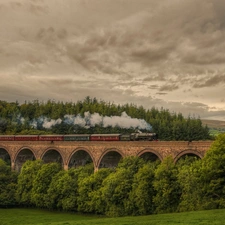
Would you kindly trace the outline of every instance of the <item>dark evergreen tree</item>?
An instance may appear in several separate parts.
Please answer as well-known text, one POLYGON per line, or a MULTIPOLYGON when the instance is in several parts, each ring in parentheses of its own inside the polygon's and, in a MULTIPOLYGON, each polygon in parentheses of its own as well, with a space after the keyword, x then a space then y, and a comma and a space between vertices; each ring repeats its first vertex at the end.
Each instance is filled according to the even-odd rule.
POLYGON ((11 169, 1 158, 0 161, 0 208, 6 208, 10 207, 15 206, 18 204, 15 197, 16 193, 17 183, 17 174, 13 171, 11 169))

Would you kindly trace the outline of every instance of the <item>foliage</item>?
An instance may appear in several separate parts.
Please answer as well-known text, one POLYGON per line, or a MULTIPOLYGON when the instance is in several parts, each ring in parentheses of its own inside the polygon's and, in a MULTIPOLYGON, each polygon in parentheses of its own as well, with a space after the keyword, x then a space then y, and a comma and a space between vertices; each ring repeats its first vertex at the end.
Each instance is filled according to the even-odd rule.
POLYGON ((132 191, 131 191, 129 196, 130 206, 130 214, 135 215, 145 215, 154 213, 155 209, 155 206, 153 202, 153 198, 156 194, 155 190, 153 186, 153 182, 155 178, 155 170, 157 166, 157 162, 153 163, 148 163, 141 167, 138 171, 134 176, 134 178, 132 186, 132 191))
POLYGON ((217 208, 224 208, 225 206, 225 151, 225 134, 220 134, 217 138, 213 143, 210 150, 206 152, 206 156, 202 159, 203 166, 201 174, 203 183, 205 185, 203 186, 205 193, 205 203, 204 208, 210 208, 208 209, 217 208))
POLYGON ((100 168, 99 171, 91 175, 80 180, 79 185, 78 194, 79 192, 78 203, 78 210, 79 212, 88 213, 104 213, 104 206, 103 202, 104 202, 101 197, 101 191, 102 184, 104 180, 112 171, 111 169, 107 168, 100 168))
POLYGON ((37 206, 37 207, 44 208, 48 206, 48 203, 51 197, 51 196, 48 195, 48 189, 51 182, 55 174, 56 175, 61 169, 61 165, 57 163, 49 163, 47 164, 43 164, 41 168, 38 171, 33 181, 33 187, 31 193, 31 202, 37 206))
POLYGON ((162 108, 160 110, 153 107, 147 110, 142 107, 144 106, 138 106, 131 104, 117 105, 111 102, 99 101, 95 98, 91 99, 88 95, 83 101, 77 101, 76 103, 70 102, 56 102, 52 100, 48 100, 47 102, 39 102, 37 99, 32 102, 24 102, 22 105, 17 102, 13 103, 9 103, 4 101, 0 101, 0 134, 48 134, 53 133, 62 134, 85 133, 130 133, 136 130, 133 128, 109 127, 104 127, 100 125, 97 125, 88 129, 77 125, 66 123, 65 115, 76 115, 84 116, 84 112, 94 113, 98 113, 103 116, 121 116, 122 112, 126 112, 128 116, 139 119, 143 119, 152 126, 152 131, 158 134, 159 139, 164 140, 185 140, 189 141, 194 140, 201 140, 210 139, 208 126, 203 126, 200 119, 192 118, 191 117, 185 118, 179 113, 171 113, 167 110, 162 108), (42 126, 45 118, 50 121, 60 119, 62 123, 57 123, 48 128, 42 126))
MULTIPOLYGON (((78 201, 79 193, 78 189, 80 185, 80 184, 85 178, 90 177, 93 173, 94 169, 93 168, 93 164, 88 164, 84 166, 79 168, 71 168, 70 170, 66 171, 62 170, 55 174, 55 175, 52 179, 51 183, 49 185, 47 192, 48 198, 47 196, 48 200, 46 203, 46 207, 50 209, 55 209, 69 211, 77 211, 79 205, 78 201)), ((85 195, 87 194, 86 192, 85 195)))
POLYGON ((66 171, 62 170, 54 176, 51 183, 50 184, 47 192, 49 201, 46 203, 46 207, 50 209, 55 209, 69 211, 73 211, 77 209, 77 194, 78 184, 77 179, 75 179, 70 175, 68 171, 66 171))
POLYGON ((17 202, 15 196, 17 184, 17 174, 13 171, 11 171, 11 169, 1 158, 0 161, 0 208, 5 207, 11 207, 17 205, 17 202))
POLYGON ((202 202, 204 198, 203 185, 201 177, 202 167, 202 161, 200 160, 195 160, 194 162, 192 157, 192 162, 189 158, 185 158, 183 161, 178 163, 178 181, 181 189, 181 193, 180 202, 178 207, 178 211, 192 211, 204 209, 203 208, 202 202))
POLYGON ((153 182, 153 185, 155 189, 156 193, 157 194, 153 197, 153 201, 156 206, 156 210, 154 210, 158 213, 165 213, 174 212, 176 211, 179 204, 180 198, 181 193, 179 183, 177 179, 178 170, 172 158, 173 157, 168 156, 170 157, 165 158, 161 164, 159 165, 155 171, 155 178, 153 182))
POLYGON ((144 164, 144 160, 140 158, 136 157, 127 157, 120 162, 115 172, 106 177, 106 178, 103 182, 103 186, 101 190, 102 196, 103 201, 104 199, 105 207, 105 211, 106 215, 111 216, 120 216, 129 215, 131 210, 130 208, 130 204, 129 195, 132 189, 132 185, 133 181, 135 175, 141 166, 142 167, 144 164))
POLYGON ((27 161, 23 164, 22 168, 18 177, 18 183, 16 195, 17 200, 21 205, 30 206, 32 205, 31 196, 32 189, 34 185, 34 181, 36 177, 38 172, 41 168, 43 164, 43 161, 39 160, 34 160, 36 161, 27 161))
POLYGON ((67 211, 98 214, 110 216, 141 215, 160 213, 181 212, 208 209, 214 209, 225 208, 225 134, 218 136, 202 160, 191 156, 184 157, 175 163, 171 156, 163 159, 162 163, 156 162, 146 162, 142 158, 130 156, 121 160, 115 169, 102 168, 94 173, 93 163, 83 166, 85 167, 72 168, 67 171, 62 170, 60 165, 56 163, 44 164, 41 160, 33 161, 27 161, 23 166, 17 180, 17 174, 10 169, 1 159, 0 162, 0 207, 7 207, 15 205, 18 203, 23 206, 44 208, 67 211))

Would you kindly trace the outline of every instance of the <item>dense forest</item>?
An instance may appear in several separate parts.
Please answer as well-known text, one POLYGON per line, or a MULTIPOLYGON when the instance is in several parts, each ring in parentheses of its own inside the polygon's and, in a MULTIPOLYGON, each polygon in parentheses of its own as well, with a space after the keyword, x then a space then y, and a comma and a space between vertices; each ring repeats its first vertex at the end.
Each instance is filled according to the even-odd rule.
POLYGON ((172 157, 167 157, 161 162, 149 162, 137 157, 128 157, 121 160, 117 167, 113 169, 103 168, 95 172, 92 164, 88 164, 84 167, 72 168, 68 170, 63 170, 60 164, 54 163, 45 164, 42 160, 28 161, 25 162, 19 174, 12 170, 4 161, 0 159, 0 207, 33 207, 64 211, 70 211, 84 213, 91 213, 112 216, 137 215, 144 215, 156 213, 164 213, 188 211, 212 209, 225 208, 225 194, 224 190, 225 176, 225 134, 220 134, 207 152, 203 159, 188 156, 180 160, 175 164, 172 157))
MULTIPOLYGON (((193 156, 188 156, 175 162, 170 156, 161 161, 150 162, 138 157, 128 157, 121 160, 116 168, 102 168, 95 172, 92 164, 67 170, 63 170, 61 165, 57 163, 45 163, 41 160, 28 161, 24 163, 20 172, 12 171, 7 163, 0 159, 0 207, 34 207, 54 210, 84 213, 91 213, 110 216, 139 215, 145 215, 149 214, 225 208, 224 178, 225 168, 225 134, 220 134, 201 160, 193 156)), ((94 133, 118 133, 133 132, 137 129, 149 132, 156 132, 161 140, 204 140, 210 138, 208 128, 203 126, 200 118, 185 118, 179 113, 172 113, 165 109, 152 108, 147 110, 140 106, 138 107, 132 104, 118 105, 87 97, 82 101, 75 103, 67 103, 51 101, 43 102, 36 101, 20 104, 16 102, 10 103, 0 100, 0 134, 47 134, 94 133)))
POLYGON ((207 126, 203 126, 200 118, 196 118, 191 116, 185 119, 181 113, 175 113, 163 108, 159 109, 153 107, 150 109, 146 109, 141 106, 137 106, 133 104, 129 104, 119 105, 94 98, 86 97, 83 101, 71 102, 56 102, 52 100, 48 100, 47 102, 41 102, 37 100, 30 102, 24 102, 22 105, 17 102, 12 102, 0 101, 0 134, 62 134, 85 133, 130 133, 138 129, 144 132, 153 132, 157 133, 160 140, 203 140, 210 139, 209 130, 207 126), (116 120, 121 121, 127 121, 127 124, 122 126, 119 122, 116 123, 116 120), (99 122, 92 123, 95 118, 99 122), (103 121, 108 121, 108 123, 104 125, 103 121), (111 123, 113 119, 115 123, 111 123))

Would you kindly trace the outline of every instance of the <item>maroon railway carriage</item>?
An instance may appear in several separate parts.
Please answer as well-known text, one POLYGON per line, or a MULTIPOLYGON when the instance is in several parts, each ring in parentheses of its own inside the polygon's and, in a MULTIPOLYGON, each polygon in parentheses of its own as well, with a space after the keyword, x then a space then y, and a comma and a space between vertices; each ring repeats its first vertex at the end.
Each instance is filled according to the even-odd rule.
POLYGON ((39 141, 63 141, 64 140, 63 135, 39 135, 39 141))
POLYGON ((120 139, 120 134, 92 134, 90 137, 90 141, 119 141, 120 139))
POLYGON ((0 135, 0 141, 14 141, 14 135, 0 135))
POLYGON ((15 136, 14 140, 17 141, 38 141, 39 140, 38 135, 15 135, 14 138, 15 136))

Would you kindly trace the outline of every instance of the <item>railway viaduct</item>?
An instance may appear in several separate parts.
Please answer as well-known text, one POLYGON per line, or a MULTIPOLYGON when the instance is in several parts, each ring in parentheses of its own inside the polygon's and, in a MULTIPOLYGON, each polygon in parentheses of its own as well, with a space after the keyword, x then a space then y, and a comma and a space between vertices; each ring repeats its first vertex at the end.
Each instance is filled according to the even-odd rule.
POLYGON ((120 159, 129 156, 136 156, 141 157, 147 160, 156 160, 158 159, 162 161, 167 156, 171 155, 176 163, 182 156, 190 155, 202 158, 204 157, 206 151, 210 148, 212 141, 194 141, 190 142, 182 141, 154 141, 150 142, 146 141, 118 142, 109 142, 105 141, 99 142, 77 142, 73 141, 69 142, 57 141, 53 142, 47 141, 6 141, 2 141, 0 144, 0 158, 6 161, 10 164, 12 169, 19 171, 25 161, 30 160, 42 159, 45 163, 52 162, 57 162, 61 163, 64 169, 81 166, 91 162, 93 162, 95 171, 103 167, 116 167, 120 159))

